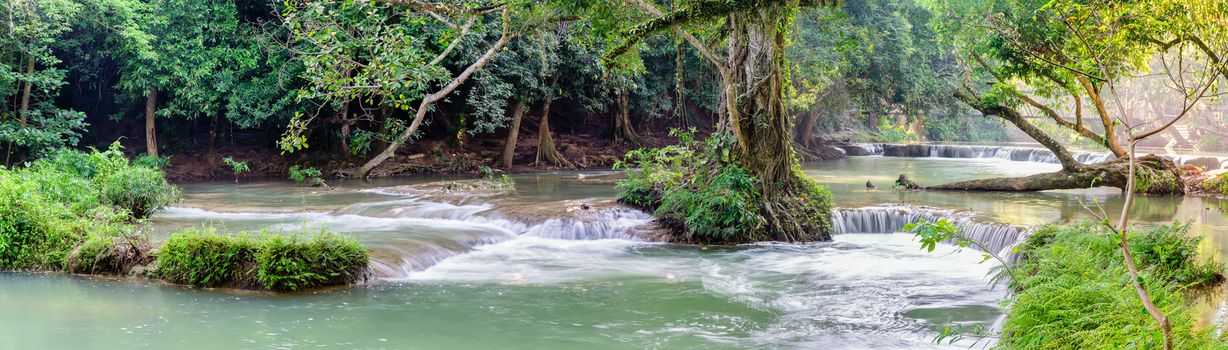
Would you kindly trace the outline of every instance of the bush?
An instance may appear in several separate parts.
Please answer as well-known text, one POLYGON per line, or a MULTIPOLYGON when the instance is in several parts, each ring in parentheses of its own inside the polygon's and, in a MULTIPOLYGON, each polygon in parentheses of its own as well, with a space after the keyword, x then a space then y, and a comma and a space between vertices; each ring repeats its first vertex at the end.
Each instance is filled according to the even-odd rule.
POLYGON ((310 184, 312 186, 321 186, 325 185, 325 181, 322 178, 322 174, 318 169, 309 167, 301 167, 297 165, 289 167, 288 174, 290 179, 300 185, 310 184))
POLYGON ((159 170, 143 167, 130 167, 118 170, 100 180, 102 196, 105 203, 127 210, 133 218, 140 219, 149 217, 156 211, 176 202, 180 199, 181 193, 177 187, 168 184, 163 173, 159 170))
POLYGON ((1202 184, 1203 189, 1209 192, 1224 195, 1228 195, 1228 173, 1222 173, 1208 178, 1202 184))
POLYGON ((170 166, 170 156, 161 156, 155 157, 146 154, 138 156, 132 163, 133 165, 145 167, 153 169, 164 169, 170 166))
POLYGON ((70 211, 62 205, 46 198, 39 190, 35 183, 27 181, 18 174, 7 170, 0 170, 0 269, 9 270, 34 269, 60 269, 68 252, 79 242, 81 236, 76 228, 79 224, 70 211))
MULTIPOLYGON (((1009 303, 1010 309, 1003 330, 1004 337, 999 345, 1004 348, 1090 349, 1160 348, 1163 341, 1158 325, 1147 313, 1133 287, 1115 238, 1098 225, 1084 224, 1038 228, 1020 248, 1024 259, 1015 266, 1015 271, 1025 275, 1017 285, 1024 286, 1009 303)), ((1131 236, 1132 251, 1141 270, 1140 275, 1154 302, 1169 317, 1178 349, 1207 349, 1214 342, 1208 330, 1196 330, 1194 313, 1187 305, 1183 292, 1193 286, 1219 280, 1219 266, 1194 258, 1198 240, 1186 237, 1185 226, 1167 226, 1131 236)))
POLYGON ((355 239, 324 232, 309 236, 260 235, 250 236, 242 233, 235 236, 221 235, 210 229, 192 229, 174 234, 159 251, 157 261, 157 275, 170 282, 203 287, 219 286, 280 291, 293 291, 355 282, 361 277, 368 263, 368 253, 365 247, 355 239))

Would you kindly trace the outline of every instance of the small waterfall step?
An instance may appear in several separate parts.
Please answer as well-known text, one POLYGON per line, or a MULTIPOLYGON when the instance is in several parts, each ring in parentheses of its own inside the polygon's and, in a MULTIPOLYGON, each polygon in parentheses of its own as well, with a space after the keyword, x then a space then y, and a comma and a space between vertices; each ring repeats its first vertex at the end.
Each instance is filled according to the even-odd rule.
MULTIPOLYGON (((1045 148, 1009 146, 927 144, 892 144, 852 143, 854 144, 835 145, 849 156, 869 156, 876 155, 888 157, 937 158, 979 158, 983 159, 994 158, 1015 161, 1034 162, 1055 164, 1059 163, 1053 152, 1045 148)), ((1214 170, 1228 168, 1228 157, 1217 156, 1167 155, 1159 155, 1172 159, 1176 165, 1195 165, 1208 170, 1214 170)), ((1095 152, 1075 151, 1071 153, 1078 162, 1085 164, 1101 163, 1115 158, 1110 152, 1095 152)))
POLYGON ((972 212, 950 210, 937 208, 903 205, 884 205, 858 208, 840 208, 834 210, 833 218, 836 234, 855 233, 900 233, 904 226, 922 219, 932 222, 943 219, 956 223, 958 228, 969 238, 984 245, 990 250, 999 254, 1009 253, 1009 249, 1025 238, 1030 231, 1030 227, 1019 225, 974 221, 972 212))

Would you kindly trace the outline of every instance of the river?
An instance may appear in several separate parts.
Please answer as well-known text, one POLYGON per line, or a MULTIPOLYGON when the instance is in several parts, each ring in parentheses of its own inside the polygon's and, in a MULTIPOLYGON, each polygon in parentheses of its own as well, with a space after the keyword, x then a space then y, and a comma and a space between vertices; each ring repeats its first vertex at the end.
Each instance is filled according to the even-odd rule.
MULTIPOLYGON (((910 235, 892 232, 915 217, 951 217, 1002 249, 1023 235, 1028 225, 1089 217, 1087 206, 1101 205, 1112 214, 1121 205, 1119 190, 1107 189, 1014 193, 896 192, 889 185, 900 172, 923 183, 1053 171, 1055 164, 992 158, 915 158, 866 156, 806 165, 805 173, 830 186, 841 209, 837 216, 841 232, 832 242, 800 245, 762 244, 723 248, 677 246, 638 239, 653 230, 649 215, 607 204, 614 195, 612 171, 517 174, 515 191, 480 195, 440 195, 406 186, 440 178, 381 179, 370 183, 337 181, 333 190, 296 187, 284 181, 185 183, 185 202, 155 216, 149 232, 157 241, 182 226, 207 224, 225 230, 301 231, 323 228, 357 236, 373 248, 373 268, 379 280, 362 286, 286 295, 184 288, 148 281, 53 274, 0 273, 0 349, 88 348, 93 349, 171 348, 179 349, 256 348, 464 349, 890 349, 943 348, 930 342, 943 325, 989 326, 1001 316, 1002 289, 987 284, 991 262, 980 264, 980 253, 944 246, 932 253, 923 252, 910 235), (866 189, 866 180, 880 188, 866 189)), ((1187 220, 1195 233, 1205 236, 1205 253, 1217 257, 1228 248, 1228 224, 1221 201, 1195 198, 1140 197, 1135 214, 1148 225, 1187 220)), ((1207 319, 1217 318, 1218 300, 1207 304, 1207 319)), ((968 348, 968 341, 949 348, 968 348)))

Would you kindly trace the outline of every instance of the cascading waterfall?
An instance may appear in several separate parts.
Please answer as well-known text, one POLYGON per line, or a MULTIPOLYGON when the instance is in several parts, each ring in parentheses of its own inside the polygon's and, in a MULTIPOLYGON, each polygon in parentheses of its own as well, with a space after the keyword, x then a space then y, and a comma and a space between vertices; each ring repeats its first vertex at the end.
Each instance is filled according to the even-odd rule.
MULTIPOLYGON (((972 145, 916 144, 884 144, 857 143, 836 146, 850 156, 863 156, 878 155, 890 157, 924 157, 947 158, 994 158, 1015 161, 1034 162, 1055 164, 1060 163, 1052 151, 1043 148, 1029 147, 972 145)), ((1228 157, 1208 156, 1160 155, 1172 159, 1176 165, 1196 165, 1211 170, 1228 168, 1228 157)), ((1073 151, 1072 155, 1079 163, 1092 164, 1116 159, 1110 152, 1095 152, 1073 151)))
POLYGON ((922 219, 932 222, 943 218, 956 223, 958 228, 970 239, 980 243, 993 252, 1002 256, 1009 256, 1009 250, 1018 242, 1022 241, 1030 231, 1027 227, 994 223, 975 222, 968 213, 932 208, 905 206, 878 206, 870 207, 843 209, 836 209, 833 214, 833 221, 837 234, 850 233, 891 233, 900 232, 904 226, 922 219))

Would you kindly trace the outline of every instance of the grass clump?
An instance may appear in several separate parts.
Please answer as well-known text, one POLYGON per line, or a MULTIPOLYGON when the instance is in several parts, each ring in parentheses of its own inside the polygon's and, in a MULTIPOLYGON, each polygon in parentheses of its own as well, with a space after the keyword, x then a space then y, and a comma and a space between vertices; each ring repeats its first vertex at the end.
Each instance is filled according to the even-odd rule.
POLYGON ((278 291, 292 291, 357 282, 362 276, 368 263, 368 250, 355 239, 324 232, 309 236, 269 234, 254 236, 245 234, 233 235, 218 234, 213 229, 188 229, 172 235, 159 251, 157 261, 157 275, 168 282, 203 287, 229 287, 278 291))
MULTIPOLYGON (((1024 259, 1013 268, 1023 279, 1014 285, 1024 285, 1009 302, 1010 308, 1003 330, 1004 337, 998 348, 1017 349, 1093 349, 1162 348, 1163 340, 1159 327, 1147 313, 1134 289, 1117 244, 1119 239, 1097 225, 1086 223, 1038 228, 1019 249, 1024 259)), ((1220 282, 1222 266, 1197 258, 1198 238, 1187 237, 1187 226, 1173 225, 1137 232, 1130 237, 1132 251, 1141 270, 1140 275, 1154 302, 1170 318, 1178 349, 1202 349, 1220 346, 1207 329, 1196 329, 1194 313, 1187 304, 1184 291, 1220 282)))
POLYGON ((308 186, 321 187, 326 186, 326 182, 323 180, 321 171, 315 168, 309 167, 301 167, 298 165, 293 165, 288 170, 288 177, 297 184, 301 186, 307 185, 308 186))

